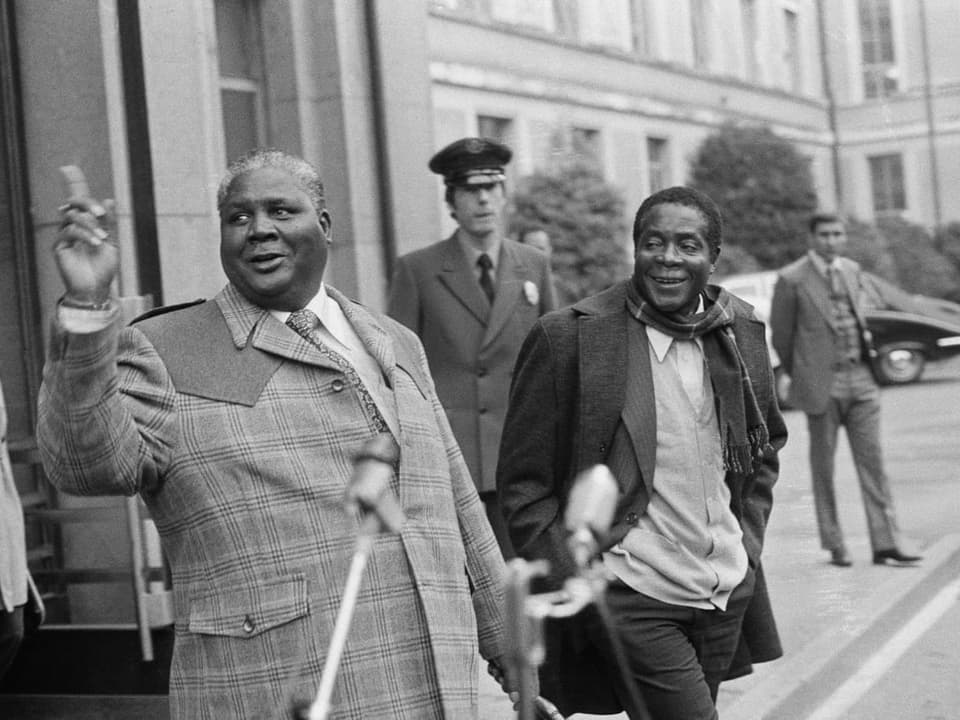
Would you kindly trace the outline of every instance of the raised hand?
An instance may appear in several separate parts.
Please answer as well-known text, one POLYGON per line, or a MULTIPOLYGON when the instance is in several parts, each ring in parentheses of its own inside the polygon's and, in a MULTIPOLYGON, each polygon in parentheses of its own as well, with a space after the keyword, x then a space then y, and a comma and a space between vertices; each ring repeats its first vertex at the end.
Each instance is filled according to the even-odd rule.
POLYGON ((112 201, 99 202, 91 197, 83 173, 73 165, 61 169, 68 197, 67 202, 60 208, 61 222, 54 248, 54 257, 66 289, 64 303, 82 307, 103 305, 110 297, 111 285, 119 267, 119 251, 110 234, 115 227, 112 201))

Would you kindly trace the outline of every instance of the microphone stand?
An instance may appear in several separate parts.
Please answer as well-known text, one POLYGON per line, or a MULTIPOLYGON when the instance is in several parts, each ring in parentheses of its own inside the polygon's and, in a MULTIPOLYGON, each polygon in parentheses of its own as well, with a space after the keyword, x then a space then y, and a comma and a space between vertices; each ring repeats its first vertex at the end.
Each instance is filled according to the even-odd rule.
POLYGON ((308 710, 307 720, 326 720, 330 712, 331 702, 337 672, 352 620, 363 576, 373 545, 375 537, 381 531, 381 521, 373 512, 364 517, 358 532, 357 543, 348 574, 342 599, 328 649, 323 671, 315 700, 308 710))
POLYGON ((336 677, 356 606, 363 575, 377 535, 383 531, 399 532, 404 520, 402 509, 389 487, 398 451, 390 435, 380 434, 367 441, 355 456, 353 477, 345 497, 345 506, 348 511, 360 511, 362 515, 355 546, 340 606, 331 637, 320 682, 315 699, 309 707, 294 710, 298 720, 328 720, 336 677))
POLYGON ((516 558, 507 562, 507 583, 506 606, 510 639, 508 658, 510 669, 519 680, 519 697, 518 720, 564 720, 554 705, 541 696, 533 697, 530 691, 530 679, 536 674, 546 655, 543 633, 544 619, 572 617, 604 593, 606 581, 601 573, 586 569, 581 574, 566 581, 563 590, 538 594, 530 594, 530 585, 533 578, 548 575, 550 565, 546 560, 530 561, 516 558))
MULTIPOLYGON (((564 720, 562 716, 553 704, 541 697, 532 698, 527 680, 542 665, 546 655, 543 634, 545 618, 567 618, 572 617, 591 604, 595 604, 599 611, 618 665, 618 669, 629 689, 632 681, 624 672, 622 647, 612 628, 604 597, 607 580, 600 563, 594 562, 582 565, 578 574, 566 580, 562 590, 530 595, 530 583, 533 578, 548 575, 550 564, 543 560, 530 562, 517 558, 508 562, 506 607, 509 627, 511 631, 511 647, 508 656, 512 670, 520 680, 520 705, 518 715, 519 720, 564 720)), ((632 688, 624 708, 633 720, 650 720, 649 711, 636 688, 632 688)))

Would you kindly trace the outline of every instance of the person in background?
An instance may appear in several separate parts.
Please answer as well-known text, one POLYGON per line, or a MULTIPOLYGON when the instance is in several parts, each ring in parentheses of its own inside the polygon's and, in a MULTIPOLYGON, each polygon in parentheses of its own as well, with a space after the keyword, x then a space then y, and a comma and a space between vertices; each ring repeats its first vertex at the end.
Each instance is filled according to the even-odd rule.
POLYGON ((465 138, 449 144, 430 158, 429 169, 445 178, 447 207, 459 226, 449 238, 398 258, 390 290, 387 313, 415 332, 423 343, 438 393, 505 558, 514 556, 496 497, 495 473, 510 380, 517 352, 527 332, 539 316, 557 306, 548 257, 541 252, 503 236, 503 213, 506 200, 504 167, 513 155, 509 147, 486 138, 465 138))
POLYGON ((922 557, 905 551, 901 545, 889 483, 883 466, 880 430, 880 392, 870 366, 871 339, 862 313, 866 302, 875 304, 878 296, 855 262, 842 256, 847 241, 844 223, 836 214, 816 214, 809 220, 809 252, 781 270, 773 293, 770 321, 773 345, 781 360, 780 397, 806 414, 809 437, 809 454, 815 508, 821 546, 830 553, 830 563, 845 568, 853 564, 839 522, 834 485, 835 458, 839 427, 845 427, 856 469, 865 508, 874 564, 915 563, 922 557))
POLYGON ((528 245, 542 251, 549 257, 552 253, 552 247, 549 235, 546 230, 539 228, 531 228, 521 233, 519 241, 523 244, 528 245))
POLYGON ((640 717, 634 690, 656 720, 716 720, 715 702, 721 680, 749 672, 750 663, 774 659, 782 653, 761 569, 761 552, 787 430, 777 404, 764 327, 748 304, 709 282, 721 249, 722 229, 720 211, 710 198, 687 187, 672 187, 653 194, 638 207, 633 228, 635 259, 633 277, 569 307, 545 315, 536 323, 521 348, 512 385, 497 478, 499 494, 517 554, 528 560, 547 559, 551 568, 548 590, 579 571, 567 547, 566 506, 577 474, 600 463, 608 466, 620 488, 614 518, 601 558, 610 579, 604 597, 611 623, 600 623, 600 614, 586 612, 548 628, 546 661, 540 675, 542 693, 564 712, 613 713, 625 708, 631 717, 640 717))
POLYGON ((56 488, 79 495, 140 494, 156 522, 173 576, 175 639, 170 681, 171 715, 182 719, 283 717, 293 702, 312 699, 320 680, 362 517, 344 510, 355 454, 373 438, 384 438, 398 453, 388 483, 405 516, 401 531, 376 535, 337 675, 330 718, 476 718, 480 655, 499 671, 504 667, 504 563, 467 469, 436 394, 420 341, 406 327, 351 300, 323 281, 332 224, 319 174, 307 161, 275 150, 256 150, 232 163, 219 186, 220 259, 229 282, 213 300, 172 308, 123 328, 110 288, 118 267, 117 249, 101 222, 101 206, 91 199, 72 198, 65 207, 54 254, 66 291, 57 305, 39 403, 38 442, 46 472, 56 488))
POLYGON ((2 385, 0 383, 0 679, 4 675, 12 663, 22 640, 24 631, 24 608, 28 600, 28 575, 23 512, 10 461, 7 444, 7 417, 2 385))

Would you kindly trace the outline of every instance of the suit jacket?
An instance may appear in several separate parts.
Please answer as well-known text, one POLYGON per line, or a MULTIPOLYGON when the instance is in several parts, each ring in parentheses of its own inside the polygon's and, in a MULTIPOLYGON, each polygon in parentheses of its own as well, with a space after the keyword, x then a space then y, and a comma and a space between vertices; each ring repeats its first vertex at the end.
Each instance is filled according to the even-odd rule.
MULTIPOLYGON (((833 310, 827 281, 807 254, 781 270, 773 294, 770 319, 773 345, 779 355, 781 366, 791 377, 788 402, 808 414, 819 414, 827 411, 833 375, 834 350, 837 334, 832 318, 833 310)), ((857 263, 846 258, 840 258, 840 271, 858 312, 867 304, 877 304, 882 301, 876 286, 867 279, 857 263)))
MULTIPOLYGON (((315 347, 228 286, 213 301, 146 320, 120 332, 116 326, 84 336, 55 327, 40 396, 38 438, 45 468, 55 486, 75 494, 141 494, 154 518, 172 569, 176 628, 171 675, 171 715, 186 719, 281 716, 291 698, 311 699, 316 691, 354 548, 360 518, 343 511, 343 494, 352 473, 352 455, 374 432, 341 371, 315 347)), ((329 290, 392 386, 398 412, 400 459, 392 481, 407 519, 400 534, 381 534, 375 541, 337 678, 332 718, 476 716, 479 649, 489 659, 503 653, 502 565, 499 550, 431 382, 420 342, 405 328, 329 290)))
POLYGON ((476 274, 455 235, 447 239, 399 258, 391 286, 388 313, 415 332, 422 340, 439 396, 478 490, 485 493, 496 489, 495 472, 511 377, 519 346, 538 316, 557 307, 548 258, 541 251, 504 238, 497 268, 497 291, 492 307, 480 288, 476 274))
MULTIPOLYGON (((633 444, 640 482, 631 484, 620 478, 620 495, 608 545, 619 541, 645 510, 650 497, 656 460, 656 423, 653 382, 647 352, 639 352, 640 374, 651 402, 640 403, 639 414, 624 413, 629 323, 635 322, 626 311, 626 281, 572 306, 543 316, 535 325, 520 351, 505 427, 498 472, 498 492, 516 550, 523 559, 548 559, 552 573, 547 588, 556 587, 576 570, 567 550, 563 519, 570 490, 579 471, 606 461, 617 426, 622 417, 633 444)), ((786 427, 774 397, 773 381, 763 324, 754 318, 751 306, 734 298, 736 316, 733 329, 770 434, 770 447, 757 471, 747 476, 728 472, 725 480, 731 491, 731 507, 739 520, 750 565, 757 571, 756 589, 743 626, 743 639, 731 675, 748 673, 750 662, 772 659, 782 654, 760 566, 760 555, 779 466, 777 453, 786 441, 786 427)), ((541 691, 564 712, 617 712, 617 705, 592 643, 580 635, 580 622, 555 623, 548 639, 548 659, 541 676, 541 691)))
POLYGON ((0 385, 0 610, 11 612, 16 607, 26 604, 28 583, 23 512, 9 457, 7 443, 7 418, 3 393, 0 385))

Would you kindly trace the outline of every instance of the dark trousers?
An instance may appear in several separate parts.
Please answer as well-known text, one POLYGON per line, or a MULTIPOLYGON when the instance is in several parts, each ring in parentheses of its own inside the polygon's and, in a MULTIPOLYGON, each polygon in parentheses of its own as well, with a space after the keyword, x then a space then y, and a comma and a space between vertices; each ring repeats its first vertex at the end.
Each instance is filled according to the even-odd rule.
POLYGON ((0 609, 0 678, 2 678, 12 663, 22 640, 24 631, 23 618, 23 606, 17 606, 11 613, 0 609))
MULTIPOLYGON (((654 720, 716 720, 718 716, 715 705, 719 685, 727 674, 738 644, 743 617, 753 591, 753 571, 748 571, 748 576, 734 591, 725 610, 704 610, 665 603, 640 593, 616 579, 607 589, 606 600, 615 633, 623 648, 626 671, 654 720)), ((612 673, 615 689, 624 707, 629 707, 629 692, 620 673, 612 673)), ((611 649, 604 652, 612 668, 618 665, 611 649)), ((594 637, 607 637, 605 629, 597 626, 594 637)))
POLYGON ((480 498, 484 506, 488 520, 491 526, 505 560, 515 559, 516 554, 509 536, 507 525, 498 501, 496 491, 479 493, 480 498))

